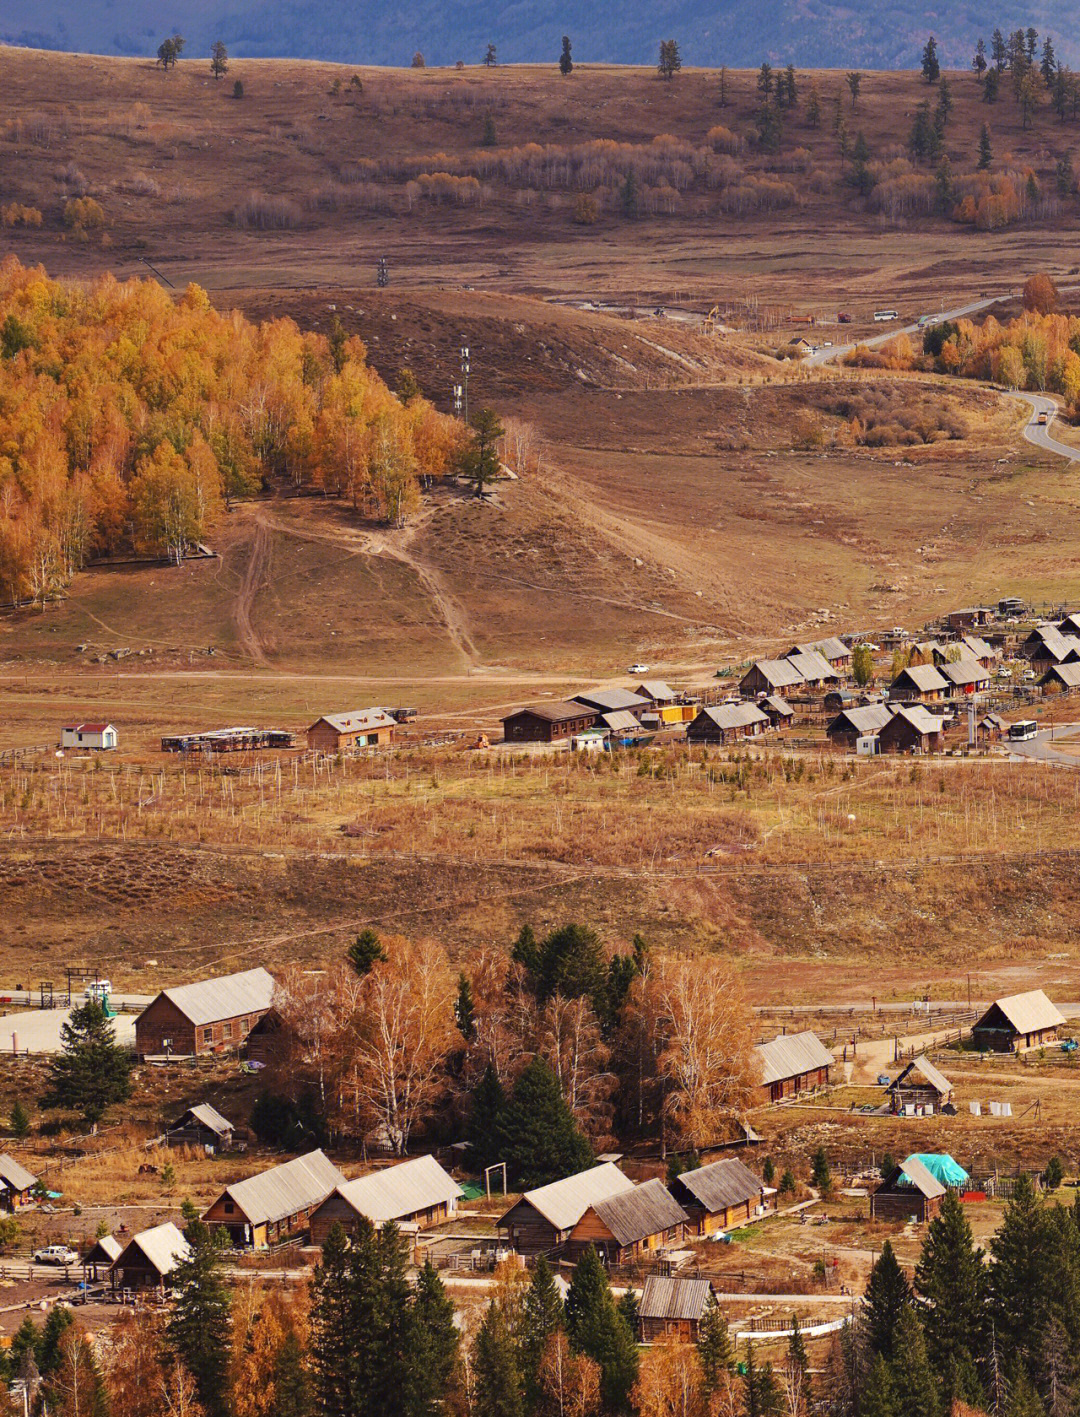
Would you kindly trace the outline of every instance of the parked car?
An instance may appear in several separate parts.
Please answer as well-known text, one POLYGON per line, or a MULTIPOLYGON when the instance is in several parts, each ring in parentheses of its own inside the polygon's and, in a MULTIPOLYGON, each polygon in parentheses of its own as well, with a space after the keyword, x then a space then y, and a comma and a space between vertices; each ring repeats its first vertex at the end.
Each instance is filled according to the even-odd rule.
POLYGON ((626 672, 633 675, 644 674, 649 672, 648 666, 642 663, 634 663, 629 666, 626 672))
POLYGON ((35 1263, 62 1266, 66 1266, 77 1263, 79 1259, 78 1252, 63 1244, 53 1244, 34 1252, 33 1259, 35 1263))
POLYGON ((997 677, 1000 679, 1010 679, 1012 676, 1012 671, 1006 667, 1002 666, 997 671, 997 677))
POLYGON ((1024 671, 1022 678, 1026 681, 1030 682, 1035 681, 1036 675, 1034 671, 1029 669, 1029 670, 1024 671))

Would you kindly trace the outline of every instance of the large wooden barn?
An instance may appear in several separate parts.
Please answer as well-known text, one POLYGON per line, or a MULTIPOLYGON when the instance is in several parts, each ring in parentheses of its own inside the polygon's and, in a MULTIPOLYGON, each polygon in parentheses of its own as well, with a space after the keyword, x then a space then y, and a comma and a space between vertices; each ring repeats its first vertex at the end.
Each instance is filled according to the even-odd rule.
POLYGON ((508 743, 544 742, 548 743, 566 739, 591 727, 597 721, 598 713, 580 703, 565 701, 529 704, 503 718, 504 739, 508 743))
POLYGON ((520 1254, 548 1253, 564 1244, 591 1204, 634 1189, 633 1182, 612 1162, 607 1162, 527 1192, 497 1221, 498 1229, 506 1234, 511 1247, 520 1254))
POLYGON ((667 1245, 678 1244, 684 1237, 688 1216, 659 1179, 654 1178, 627 1190, 592 1203, 574 1226, 566 1244, 566 1254, 574 1261, 591 1245, 605 1263, 617 1265, 634 1261, 667 1245))
POLYGON ((140 1058, 155 1056, 196 1056, 239 1049, 254 1026, 270 1007, 275 986, 274 978, 262 967, 239 973, 162 990, 135 1021, 136 1051, 140 1058))
POLYGON ((265 1249, 308 1232, 312 1214, 333 1190, 346 1184, 346 1178, 320 1149, 228 1186, 204 1213, 203 1219, 210 1229, 227 1231, 232 1248, 239 1249, 265 1249))
POLYGON ((753 1048, 760 1074, 758 1094, 762 1102, 775 1102, 829 1085, 829 1070, 834 1064, 833 1057, 811 1030, 794 1034, 785 1034, 753 1048))
POLYGON ((946 1188, 916 1156, 911 1156, 901 1165, 894 1166, 870 1197, 871 1218, 899 1221, 906 1221, 912 1218, 920 1222, 932 1220, 940 1213, 942 1199, 946 1193, 946 1188))
POLYGON ((1056 1041, 1060 1027, 1065 1023, 1064 1017, 1041 989, 997 999, 972 1027, 972 1042, 979 1051, 1001 1053, 1022 1053, 1056 1041))
POLYGON ((689 1217, 688 1230, 702 1236, 707 1236, 748 1221, 765 1206, 765 1189, 761 1180, 738 1159, 727 1158, 681 1173, 671 1184, 672 1193, 689 1217))
POLYGON ((336 1222, 348 1233, 355 1232, 362 1217, 378 1226, 388 1221, 423 1228, 445 1221, 455 1213, 463 1190, 432 1156, 421 1156, 375 1171, 336 1187, 312 1213, 310 1226, 312 1244, 323 1244, 336 1222))

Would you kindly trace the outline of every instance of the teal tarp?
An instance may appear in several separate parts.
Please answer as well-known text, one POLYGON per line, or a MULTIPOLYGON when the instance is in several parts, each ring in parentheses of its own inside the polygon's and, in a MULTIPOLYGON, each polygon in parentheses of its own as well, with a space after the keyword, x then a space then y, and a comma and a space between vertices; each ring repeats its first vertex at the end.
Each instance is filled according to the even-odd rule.
POLYGON ((917 1153, 914 1155, 943 1186, 955 1188, 965 1185, 970 1179, 969 1174, 949 1154, 917 1153))

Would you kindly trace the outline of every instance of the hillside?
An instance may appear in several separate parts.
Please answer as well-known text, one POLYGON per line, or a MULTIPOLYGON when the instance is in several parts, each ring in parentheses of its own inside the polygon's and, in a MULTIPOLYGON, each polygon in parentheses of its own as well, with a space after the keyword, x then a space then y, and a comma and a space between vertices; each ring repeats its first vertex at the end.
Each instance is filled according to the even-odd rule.
POLYGON ((688 63, 747 67, 766 59, 817 67, 890 69, 915 65, 927 34, 935 31, 949 64, 966 65, 977 38, 999 25, 1005 32, 1032 24, 1061 38, 1062 57, 1077 62, 1073 11, 1063 0, 1044 0, 1033 9, 1010 4, 992 15, 969 3, 943 9, 923 0, 853 6, 823 0, 807 5, 791 0, 765 8, 745 0, 731 0, 720 9, 701 0, 675 0, 660 12, 639 0, 614 8, 600 0, 553 8, 540 0, 494 6, 470 0, 447 6, 424 0, 407 8, 291 0, 179 0, 149 22, 142 0, 55 0, 45 8, 26 0, 8 0, 0 26, 0 39, 7 43, 108 54, 153 55, 167 25, 179 29, 198 53, 220 38, 238 55, 313 58, 356 64, 407 64, 418 50, 432 63, 476 62, 493 41, 504 61, 534 63, 557 58, 560 34, 570 32, 579 62, 650 63, 661 38, 676 36, 688 63))

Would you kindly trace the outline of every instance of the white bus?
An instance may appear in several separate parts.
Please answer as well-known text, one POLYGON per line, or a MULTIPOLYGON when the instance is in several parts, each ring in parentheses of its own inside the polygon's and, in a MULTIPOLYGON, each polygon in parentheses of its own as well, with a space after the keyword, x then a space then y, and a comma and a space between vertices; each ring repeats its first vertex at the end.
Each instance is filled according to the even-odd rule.
POLYGON ((1010 725, 1008 729, 1008 738, 1012 741, 1023 741, 1035 738, 1038 730, 1038 724, 1033 720, 1020 720, 1010 725))
POLYGON ((891 309, 875 311, 873 317, 876 322, 886 322, 893 321, 899 318, 899 311, 891 309))

